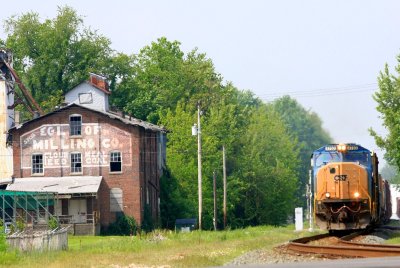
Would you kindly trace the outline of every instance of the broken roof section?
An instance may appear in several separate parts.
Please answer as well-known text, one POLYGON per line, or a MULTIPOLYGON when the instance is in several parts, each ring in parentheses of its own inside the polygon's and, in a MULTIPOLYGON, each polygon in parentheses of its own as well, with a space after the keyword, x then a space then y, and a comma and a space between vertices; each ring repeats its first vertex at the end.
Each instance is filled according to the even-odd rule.
POLYGON ((65 177, 37 177, 15 178, 14 182, 8 185, 6 189, 8 191, 18 191, 41 192, 53 192, 59 194, 95 194, 98 192, 99 188, 102 178, 101 176, 69 176, 65 177))

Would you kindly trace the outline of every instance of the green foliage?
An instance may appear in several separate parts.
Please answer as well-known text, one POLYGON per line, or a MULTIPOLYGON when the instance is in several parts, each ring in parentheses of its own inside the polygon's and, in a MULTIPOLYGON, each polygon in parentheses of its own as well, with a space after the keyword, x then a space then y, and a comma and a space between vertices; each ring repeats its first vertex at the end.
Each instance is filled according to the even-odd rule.
POLYGON ((16 231, 20 232, 24 231, 26 226, 25 222, 21 219, 17 219, 16 224, 16 231))
POLYGON ((398 65, 396 68, 396 76, 389 73, 388 65, 386 63, 384 70, 380 72, 378 79, 379 90, 374 95, 374 99, 377 103, 377 110, 381 115, 383 122, 383 126, 389 131, 386 137, 381 136, 372 129, 370 129, 370 133, 375 139, 376 144, 381 148, 385 150, 385 158, 389 164, 393 165, 399 169, 400 167, 400 94, 400 85, 399 81, 400 73, 400 56, 397 57, 398 65))
POLYGON ((380 173, 385 180, 389 181, 389 183, 393 184, 400 185, 400 174, 396 166, 394 166, 386 164, 386 165, 381 168, 380 173))
POLYGON ((0 254, 4 252, 6 252, 7 248, 7 246, 5 230, 4 222, 0 219, 0 254))
MULTIPOLYGON (((14 67, 21 77, 25 85, 30 89, 33 96, 39 103, 46 102, 49 95, 54 95, 56 91, 60 90, 64 93, 81 82, 87 79, 89 71, 94 72, 101 73, 105 70, 112 52, 110 48, 110 40, 83 26, 83 22, 82 18, 78 16, 75 10, 69 7, 60 7, 56 19, 48 19, 41 21, 37 13, 31 12, 9 18, 5 23, 5 29, 8 34, 6 41, 7 48, 12 49, 14 56, 14 67)), ((53 102, 51 108, 55 107, 53 102)), ((42 104, 46 107, 46 103, 42 104)))
POLYGON ((114 105, 124 109, 128 113, 133 115, 138 118, 154 123, 158 123, 160 115, 170 109, 174 109, 179 102, 188 103, 194 110, 198 100, 202 100, 204 106, 212 100, 220 86, 221 78, 215 73, 213 64, 205 55, 193 50, 185 56, 180 47, 180 43, 177 41, 170 42, 165 38, 160 38, 149 46, 144 47, 139 54, 131 59, 132 67, 129 72, 132 75, 123 79, 116 87, 112 101, 114 105))
POLYGON ((161 223, 161 227, 168 229, 174 229, 175 224, 175 220, 179 218, 186 218, 190 216, 185 214, 188 210, 186 203, 186 199, 182 195, 182 191, 181 187, 176 178, 171 176, 169 170, 165 170, 163 175, 160 179, 160 201, 161 223))
POLYGON ((285 127, 280 120, 279 116, 273 111, 272 107, 264 106, 256 110, 250 118, 250 123, 245 134, 242 138, 242 146, 240 175, 245 178, 244 197, 241 203, 237 204, 243 214, 244 223, 252 225, 269 224, 278 225, 284 223, 294 208, 294 203, 289 200, 293 200, 297 184, 298 154, 294 143, 291 138, 287 135, 285 127))
MULTIPOLYGON (((277 101, 272 105, 263 103, 249 91, 241 91, 230 82, 224 83, 221 75, 216 72, 212 60, 196 49, 184 54, 178 41, 170 41, 163 37, 145 47, 137 55, 127 55, 110 50, 110 40, 84 26, 82 18, 71 7, 61 7, 56 18, 41 21, 37 13, 31 12, 7 20, 5 24, 7 33, 6 46, 14 51, 14 66, 33 95, 45 111, 50 111, 62 102, 62 94, 87 78, 89 71, 108 76, 112 93, 110 99, 113 106, 137 118, 165 126, 168 130, 167 159, 168 168, 160 182, 162 226, 173 229, 176 218, 197 218, 198 197, 197 170, 197 137, 191 136, 191 127, 197 120, 197 105, 201 106, 203 193, 203 227, 211 230, 213 213, 212 178, 214 170, 217 176, 218 226, 222 225, 222 146, 226 147, 228 192, 228 224, 235 228, 248 225, 267 224, 285 224, 288 216, 303 192, 307 173, 309 152, 330 140, 329 135, 322 130, 322 123, 316 114, 308 112, 295 101, 287 97, 277 101)), ((122 216, 109 227, 109 233, 129 235, 136 232, 136 224, 133 218, 122 216)), ((155 227, 147 207, 141 227, 147 231, 155 227)))
POLYGON ((48 222, 48 228, 51 230, 53 230, 59 227, 59 224, 56 218, 51 216, 48 222))
POLYGON ((296 205, 306 207, 306 199, 304 196, 308 182, 308 171, 310 168, 310 155, 314 150, 332 142, 332 139, 326 131, 322 127, 322 121, 316 113, 306 110, 294 99, 289 96, 285 96, 273 102, 273 107, 278 113, 285 124, 292 138, 297 141, 295 146, 299 152, 300 165, 297 171, 299 175, 299 186, 296 193, 296 205))
POLYGON ((153 231, 154 229, 154 223, 153 218, 151 213, 151 209, 149 205, 147 204, 144 206, 143 219, 141 226, 141 230, 142 230, 147 233, 153 231))
POLYGON ((137 229, 137 224, 134 218, 129 216, 124 215, 119 217, 118 217, 117 221, 116 221, 109 226, 107 232, 108 235, 136 235, 137 229))

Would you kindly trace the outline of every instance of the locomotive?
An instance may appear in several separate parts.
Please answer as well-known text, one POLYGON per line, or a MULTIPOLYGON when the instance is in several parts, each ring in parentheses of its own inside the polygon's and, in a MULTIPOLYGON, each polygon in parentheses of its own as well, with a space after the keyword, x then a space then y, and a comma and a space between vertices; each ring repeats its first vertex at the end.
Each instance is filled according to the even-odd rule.
POLYGON ((314 218, 317 226, 322 229, 326 229, 331 231, 340 230, 362 229, 372 226, 385 223, 391 218, 391 207, 390 188, 388 182, 382 179, 378 171, 378 159, 376 154, 357 144, 351 143, 346 144, 329 144, 318 149, 313 152, 311 158, 311 183, 314 218))

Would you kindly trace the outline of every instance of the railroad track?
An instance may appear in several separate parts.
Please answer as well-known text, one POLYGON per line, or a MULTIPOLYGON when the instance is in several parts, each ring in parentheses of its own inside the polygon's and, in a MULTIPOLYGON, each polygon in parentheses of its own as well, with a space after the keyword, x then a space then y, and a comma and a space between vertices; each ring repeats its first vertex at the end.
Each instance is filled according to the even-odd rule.
POLYGON ((351 257, 377 257, 400 256, 400 245, 369 244, 354 242, 349 241, 358 236, 366 234, 365 230, 364 232, 358 232, 338 238, 327 234, 318 235, 309 237, 305 237, 293 240, 288 244, 287 248, 294 251, 306 253, 310 253, 331 255, 335 255, 351 257), (329 245, 319 245, 309 244, 311 243, 323 239, 329 239, 329 245))

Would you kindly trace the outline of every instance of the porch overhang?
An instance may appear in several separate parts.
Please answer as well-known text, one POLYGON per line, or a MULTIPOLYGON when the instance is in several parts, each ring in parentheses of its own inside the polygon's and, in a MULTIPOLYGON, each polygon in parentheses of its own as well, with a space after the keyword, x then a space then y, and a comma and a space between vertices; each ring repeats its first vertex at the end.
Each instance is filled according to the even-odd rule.
POLYGON ((14 182, 9 184, 6 189, 8 191, 18 191, 41 192, 51 192, 56 193, 57 198, 61 199, 63 198, 82 197, 93 196, 97 196, 98 191, 102 180, 102 176, 68 176, 64 177, 37 177, 15 178, 14 182))

